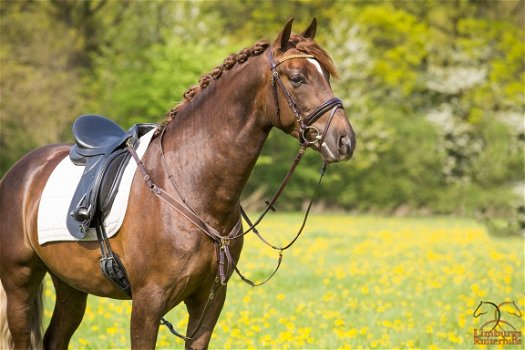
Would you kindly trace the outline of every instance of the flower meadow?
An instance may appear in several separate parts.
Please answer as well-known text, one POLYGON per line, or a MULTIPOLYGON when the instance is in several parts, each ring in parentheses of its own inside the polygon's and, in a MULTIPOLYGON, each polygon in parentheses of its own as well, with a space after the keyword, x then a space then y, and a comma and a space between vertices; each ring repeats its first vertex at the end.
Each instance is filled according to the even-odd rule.
MULTIPOLYGON (((320 214, 311 216, 304 232, 296 244, 286 251, 280 271, 270 282, 260 287, 252 288, 234 275, 229 283, 227 299, 209 348, 226 349, 348 349, 352 348, 375 349, 408 348, 453 349, 501 348, 522 349, 523 345, 480 345, 474 343, 474 331, 491 319, 493 311, 474 317, 474 313, 481 301, 495 303, 514 302, 522 314, 501 308, 501 317, 523 334, 525 306, 524 265, 524 238, 495 238, 488 235, 482 226, 470 220, 451 218, 391 218, 320 214)), ((90 296, 85 316, 71 343, 71 348, 130 348, 129 323, 132 303, 90 296)), ((253 234, 246 239, 239 267, 249 278, 262 281, 273 270, 279 253, 266 247, 253 234)), ((302 218, 300 214, 275 214, 261 225, 261 230, 272 242, 284 244, 293 238, 302 218)), ((160 327, 157 348, 184 348, 183 341, 173 336, 165 327, 160 327)), ((182 303, 165 316, 180 331, 185 331, 187 323, 186 308, 182 303)), ((54 302, 54 289, 47 278, 45 321, 49 322, 54 302)))

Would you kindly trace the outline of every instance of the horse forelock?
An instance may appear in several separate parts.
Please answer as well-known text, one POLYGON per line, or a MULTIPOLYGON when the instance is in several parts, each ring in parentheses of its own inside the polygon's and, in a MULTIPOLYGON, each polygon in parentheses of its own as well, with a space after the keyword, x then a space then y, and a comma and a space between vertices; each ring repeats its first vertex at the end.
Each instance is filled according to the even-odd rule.
POLYGON ((338 77, 337 71, 333 62, 331 58, 326 51, 317 44, 314 40, 297 35, 292 35, 289 44, 293 47, 302 52, 314 56, 316 60, 320 63, 321 67, 327 71, 329 75, 335 78, 339 78, 338 77))

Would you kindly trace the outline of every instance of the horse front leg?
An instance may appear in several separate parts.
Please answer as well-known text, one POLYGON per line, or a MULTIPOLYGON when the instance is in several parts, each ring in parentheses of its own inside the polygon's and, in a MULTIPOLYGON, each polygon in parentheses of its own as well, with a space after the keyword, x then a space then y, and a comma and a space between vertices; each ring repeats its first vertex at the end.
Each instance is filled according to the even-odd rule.
POLYGON ((142 290, 139 292, 133 292, 131 319, 130 329, 131 337, 131 349, 143 350, 154 349, 156 344, 160 320, 163 314, 165 306, 165 299, 163 291, 157 290, 142 290))
POLYGON ((218 320, 225 301, 227 287, 219 285, 213 293, 213 299, 210 299, 208 293, 203 293, 193 296, 185 301, 189 315, 189 321, 187 331, 187 335, 192 337, 185 344, 186 349, 207 349, 210 341, 213 330, 218 320))

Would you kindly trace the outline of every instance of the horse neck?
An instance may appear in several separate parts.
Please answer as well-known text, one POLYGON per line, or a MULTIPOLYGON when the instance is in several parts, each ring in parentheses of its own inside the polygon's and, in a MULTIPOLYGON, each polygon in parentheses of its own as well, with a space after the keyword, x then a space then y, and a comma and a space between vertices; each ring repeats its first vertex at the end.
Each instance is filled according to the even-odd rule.
POLYGON ((258 56, 224 75, 194 97, 167 126, 163 141, 167 162, 178 187, 190 206, 210 224, 220 228, 234 225, 238 219, 239 213, 238 209, 241 192, 254 166, 271 127, 263 126, 266 99, 264 83, 266 74, 263 68, 267 66, 261 61, 262 57, 258 56))

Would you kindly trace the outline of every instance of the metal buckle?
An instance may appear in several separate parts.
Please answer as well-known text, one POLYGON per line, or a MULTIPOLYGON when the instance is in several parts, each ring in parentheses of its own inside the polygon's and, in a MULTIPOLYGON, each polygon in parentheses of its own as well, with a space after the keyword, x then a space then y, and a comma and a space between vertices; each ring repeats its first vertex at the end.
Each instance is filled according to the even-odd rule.
POLYGON ((225 249, 224 248, 229 246, 230 245, 230 241, 231 241, 229 238, 225 237, 221 237, 221 249, 225 249))
POLYGON ((320 132, 316 127, 312 126, 305 126, 307 127, 303 128, 302 133, 301 135, 303 140, 310 145, 315 143, 322 139, 321 133, 320 132), (315 134, 314 139, 311 140, 307 138, 307 133, 310 129, 314 130, 316 132, 316 136, 315 134))
POLYGON ((273 87, 275 87, 277 83, 276 81, 279 77, 279 75, 277 71, 273 70, 271 81, 273 87))

